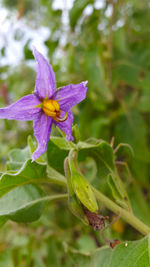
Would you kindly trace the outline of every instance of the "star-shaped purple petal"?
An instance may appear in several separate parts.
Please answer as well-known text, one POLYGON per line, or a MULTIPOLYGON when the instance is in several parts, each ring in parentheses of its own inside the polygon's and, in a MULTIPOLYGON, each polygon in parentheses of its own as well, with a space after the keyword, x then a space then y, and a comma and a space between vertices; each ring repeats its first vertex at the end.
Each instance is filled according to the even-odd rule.
POLYGON ((56 81, 55 74, 51 66, 41 53, 40 53, 35 49, 34 48, 33 53, 35 58, 38 64, 37 65, 37 73, 35 85, 35 93, 40 99, 44 99, 47 97, 50 99, 52 97, 56 90, 56 81))
POLYGON ((0 118, 19 120, 33 120, 33 124, 34 134, 38 142, 38 146, 36 150, 32 156, 33 161, 39 158, 47 149, 47 145, 51 134, 52 124, 54 124, 60 128, 61 130, 65 132, 68 141, 73 141, 72 131, 73 115, 71 109, 72 107, 80 102, 85 99, 87 90, 86 86, 87 82, 82 82, 78 84, 72 84, 65 86, 58 90, 56 90, 56 82, 55 75, 51 66, 41 53, 34 49, 34 56, 37 62, 37 75, 35 85, 35 89, 34 94, 29 95, 25 96, 16 102, 9 106, 4 108, 0 108, 0 118), (57 111, 56 114, 58 113, 60 117, 52 115, 48 116, 54 112, 50 111, 47 115, 43 107, 44 100, 46 103, 48 99, 51 105, 53 104, 59 106, 60 112, 57 111), (65 114, 67 111, 67 118, 63 122, 62 118, 65 118, 65 114))
POLYGON ((72 107, 80 102, 84 99, 85 99, 87 90, 86 86, 87 82, 86 80, 86 82, 82 82, 78 84, 72 84, 65 86, 64 86, 55 93, 54 98, 55 100, 59 100, 59 104, 62 109, 62 110, 67 111, 71 109, 72 107))

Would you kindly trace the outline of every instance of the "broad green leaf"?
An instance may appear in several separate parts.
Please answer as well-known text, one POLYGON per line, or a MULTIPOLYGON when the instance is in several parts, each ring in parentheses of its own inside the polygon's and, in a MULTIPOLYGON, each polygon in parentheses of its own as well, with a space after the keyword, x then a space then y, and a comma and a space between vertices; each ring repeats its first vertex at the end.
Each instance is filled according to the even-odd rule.
MULTIPOLYGON (((8 163, 7 161, 8 170, 11 170, 11 173, 16 173, 16 171, 20 169, 25 163, 26 159, 29 159, 30 157, 29 149, 27 146, 27 148, 20 150, 22 149, 16 149, 12 150, 9 154, 10 161, 8 163)), ((48 166, 46 167, 45 168, 45 174, 44 178, 46 178, 48 175, 49 181, 49 183, 51 179, 51 183, 52 182, 63 185, 66 185, 66 180, 64 176, 60 173, 56 171, 56 170, 49 166, 48 166)), ((43 160, 42 156, 34 163, 30 165, 34 167, 33 168, 40 166, 42 166, 37 163, 42 164, 44 163, 44 158, 43 160)), ((30 145, 30 149, 32 150, 33 147, 33 149, 32 154, 35 149, 32 138, 29 135, 28 141, 28 145, 30 145), (32 145, 32 148, 31 147, 32 145)), ((42 176, 43 178, 43 175, 42 176)))
POLYGON ((64 172, 64 160, 68 155, 69 149, 68 145, 65 140, 64 138, 51 138, 49 142, 47 148, 47 158, 49 166, 55 169, 59 172, 63 174, 64 172))
POLYGON ((117 194, 115 197, 116 200, 125 207, 130 209, 129 199, 123 184, 117 173, 116 167, 115 166, 115 162, 113 150, 111 146, 106 142, 104 141, 100 141, 99 143, 95 144, 90 144, 83 142, 79 142, 78 146, 79 150, 79 160, 83 160, 88 156, 93 158, 96 162, 98 170, 98 173, 99 179, 103 179, 107 180, 108 175, 112 175, 111 176, 115 185, 114 189, 118 191, 122 200, 120 202, 120 198, 117 198, 117 194))
POLYGON ((129 267, 143 267, 150 266, 149 252, 150 246, 149 248, 148 237, 146 237, 142 239, 137 241, 132 241, 122 242, 122 243, 118 245, 113 249, 107 247, 103 247, 99 249, 97 249, 92 253, 86 255, 86 253, 80 253, 76 251, 72 251, 71 255, 72 259, 77 266, 98 267, 118 267, 116 266, 124 267, 128 266, 129 267))
POLYGON ((44 203, 40 203, 35 200, 40 199, 44 196, 44 193, 40 188, 35 185, 25 185, 14 189, 6 194, 2 197, 0 199, 0 222, 4 218, 5 218, 18 222, 31 222, 37 220, 41 215, 44 207, 44 203))
POLYGON ((114 267, 118 266, 125 267, 127 266, 130 267, 136 266, 134 267, 140 267, 149 266, 150 262, 149 260, 148 243, 148 238, 144 238, 144 239, 138 241, 132 242, 130 241, 119 245, 114 249, 112 250, 108 249, 96 251, 97 252, 93 255, 91 263, 96 267, 100 266, 103 267, 109 266, 110 267, 114 267), (104 260, 102 263, 102 259, 104 260))
POLYGON ((103 177, 106 178, 108 174, 113 172, 115 171, 114 156, 112 147, 106 142, 105 141, 101 141, 95 144, 92 144, 84 142, 79 142, 78 146, 79 150, 79 160, 83 160, 87 157, 93 157, 97 164, 98 172, 102 178, 103 177))
POLYGON ((29 160, 30 155, 28 147, 27 147, 23 149, 14 149, 9 152, 8 157, 9 155, 9 160, 15 162, 13 161, 17 162, 21 162, 21 163, 27 160, 28 158, 29 160))
POLYGON ((62 194, 47 196, 45 196, 45 193, 40 188, 35 185, 29 184, 31 185, 25 185, 14 189, 6 194, 1 198, 0 199, 0 224, 4 223, 9 219, 18 222, 31 222, 39 219, 43 211, 44 207, 47 202, 59 199, 67 198, 67 194, 62 194))
POLYGON ((126 206, 123 199, 122 200, 122 196, 117 185, 114 181, 113 177, 110 175, 108 175, 107 181, 110 188, 113 196, 117 203, 124 207, 125 209, 126 207, 126 206))
POLYGON ((49 166, 47 166, 47 174, 49 179, 53 182, 57 184, 63 185, 66 186, 67 182, 65 176, 58 172, 56 170, 49 166))
POLYGON ((25 162, 20 163, 22 162, 13 162, 7 161, 6 166, 7 171, 9 172, 9 171, 13 173, 14 173, 20 169, 24 163, 25 162))
POLYGON ((70 150, 72 148, 69 141, 67 141, 65 137, 56 137, 52 136, 50 140, 58 147, 63 150, 70 150))
POLYGON ((16 173, 15 174, 7 173, 3 174, 0 179, 0 197, 12 190, 12 189, 17 187, 23 185, 31 183, 41 183, 47 181, 48 181, 48 179, 46 169, 46 165, 44 164, 39 164, 35 162, 31 162, 31 160, 27 160, 29 161, 25 162, 21 169, 16 173))
POLYGON ((9 161, 7 163, 7 170, 9 170, 16 171, 20 169, 24 163, 24 162, 30 158, 30 155, 29 148, 27 147, 23 149, 14 149, 10 151, 8 155, 9 159, 9 161))

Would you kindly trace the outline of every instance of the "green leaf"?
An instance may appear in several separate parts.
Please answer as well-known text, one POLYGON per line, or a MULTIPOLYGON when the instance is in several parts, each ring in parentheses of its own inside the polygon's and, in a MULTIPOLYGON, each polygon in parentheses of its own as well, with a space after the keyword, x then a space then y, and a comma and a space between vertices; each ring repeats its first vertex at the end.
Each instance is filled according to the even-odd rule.
POLYGON ((122 242, 122 243, 118 245, 113 249, 107 247, 103 247, 99 249, 97 249, 92 253, 88 254, 80 253, 76 251, 72 251, 71 255, 72 259, 77 266, 84 266, 88 267, 92 266, 97 267, 118 267, 116 266, 124 267, 128 266, 129 267, 145 267, 150 265, 149 253, 149 249, 150 249, 148 241, 149 237, 146 237, 140 240, 136 241, 134 241, 122 242))
POLYGON ((124 267, 126 266, 131 267, 136 266, 134 267, 141 266, 139 267, 149 266, 150 261, 149 260, 148 243, 148 239, 147 237, 143 239, 138 241, 132 242, 127 242, 119 245, 113 250, 111 252, 109 248, 109 255, 108 253, 108 249, 104 250, 98 251, 93 255, 92 262, 93 264, 96 260, 96 265, 94 266, 107 266, 106 263, 107 262, 109 266, 114 267, 119 266, 124 267), (101 261, 101 255, 104 261, 105 258, 105 262, 105 263, 101 261), (107 254, 107 259, 106 257, 107 254), (105 253, 105 257, 104 256, 105 253))
POLYGON ((7 173, 3 174, 0 179, 0 197, 7 193, 13 189, 19 186, 31 183, 39 183, 41 182, 48 181, 46 165, 44 164, 39 164, 35 162, 31 162, 31 160, 27 160, 29 161, 25 162, 21 169, 16 173, 15 174, 7 173))
POLYGON ((113 196, 117 203, 124 207, 125 208, 126 208, 126 204, 125 206, 124 202, 122 198, 122 194, 121 196, 119 189, 117 185, 117 183, 115 183, 113 177, 110 175, 108 175, 107 181, 110 188, 113 196))
POLYGON ((67 156, 70 148, 69 143, 64 139, 66 138, 51 138, 48 144, 47 149, 47 157, 48 163, 51 167, 55 169, 59 172, 63 174, 64 174, 64 160, 67 156))
POLYGON ((28 147, 27 147, 23 149, 14 149, 9 152, 8 157, 9 155, 9 160, 15 162, 21 162, 21 163, 27 160, 28 158, 29 160, 30 155, 28 147))
POLYGON ((96 162, 98 170, 98 174, 100 175, 101 179, 102 177, 107 178, 108 174, 113 172, 115 171, 114 156, 112 147, 106 142, 105 141, 101 141, 95 144, 92 144, 84 142, 79 142, 78 146, 79 152, 79 160, 85 160, 86 157, 93 157, 96 162))
POLYGON ((63 150, 70 150, 72 148, 69 141, 66 140, 66 137, 56 137, 52 136, 50 140, 58 147, 63 150))
POLYGON ((65 176, 58 172, 56 170, 49 166, 47 166, 47 174, 49 179, 53 182, 57 184, 64 185, 65 187, 67 182, 65 176))
POLYGON ((130 209, 129 199, 123 184, 117 173, 116 167, 115 166, 115 162, 113 150, 111 146, 106 142, 104 141, 100 141, 99 143, 95 144, 90 144, 83 142, 79 142, 78 146, 79 150, 79 160, 85 160, 86 156, 92 157, 96 161, 98 172, 99 179, 103 179, 107 180, 108 175, 112 175, 111 176, 115 185, 115 190, 117 189, 118 193, 119 191, 120 197, 118 198, 116 193, 115 197, 115 201, 116 199, 122 206, 128 208, 126 209, 130 209), (121 200, 120 202, 120 198, 121 196, 121 200))
POLYGON ((45 193, 40 188, 35 185, 30 184, 32 185, 25 185, 14 189, 6 194, 1 198, 0 199, 0 224, 4 223, 9 219, 18 222, 31 222, 39 219, 43 211, 45 204, 49 201, 60 199, 67 198, 67 194, 61 194, 49 196, 45 196, 45 193))
POLYGON ((6 167, 7 165, 7 170, 9 170, 16 171, 20 169, 24 163, 24 162, 30 158, 30 155, 29 148, 27 147, 23 149, 14 149, 10 151, 8 155, 9 159, 9 162, 8 160, 6 167))
POLYGON ((43 197, 44 193, 40 188, 35 185, 25 185, 14 189, 6 194, 1 198, 0 199, 0 221, 4 218, 10 219, 17 222, 31 222, 37 220, 41 215, 44 207, 44 203, 40 203, 33 202, 36 200, 43 197))

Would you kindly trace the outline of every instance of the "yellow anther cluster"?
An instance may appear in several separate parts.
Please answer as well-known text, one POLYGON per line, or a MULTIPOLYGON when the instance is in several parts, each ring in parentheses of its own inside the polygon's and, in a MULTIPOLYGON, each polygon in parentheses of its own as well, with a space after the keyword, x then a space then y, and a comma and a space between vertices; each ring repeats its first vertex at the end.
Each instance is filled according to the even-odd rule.
POLYGON ((53 118, 54 119, 56 118, 54 117, 59 117, 60 113, 60 107, 57 101, 50 99, 49 100, 45 100, 43 103, 43 104, 42 108, 45 114, 53 118))

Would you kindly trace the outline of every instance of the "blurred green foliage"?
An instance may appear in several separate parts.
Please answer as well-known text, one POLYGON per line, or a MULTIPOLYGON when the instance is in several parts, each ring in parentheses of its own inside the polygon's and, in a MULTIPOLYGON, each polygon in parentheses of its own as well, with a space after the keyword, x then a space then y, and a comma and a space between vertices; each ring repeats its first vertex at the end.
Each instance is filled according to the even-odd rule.
MULTIPOLYGON (((88 94, 86 100, 74 108, 75 123, 79 124, 81 140, 92 138, 103 139, 110 143, 114 136, 114 148, 120 143, 128 143, 134 149, 134 157, 127 147, 120 147, 115 156, 116 162, 124 162, 128 164, 116 164, 119 173, 126 186, 134 213, 146 223, 150 224, 149 210, 150 206, 150 115, 150 36, 149 32, 150 18, 150 5, 148 0, 106 0, 102 1, 90 0, 75 0, 70 10, 65 8, 61 9, 54 9, 56 1, 52 0, 23 1, 2 0, 0 4, 8 10, 8 19, 12 24, 15 16, 32 30, 37 32, 41 26, 49 28, 49 37, 43 41, 43 45, 46 49, 51 63, 56 73, 57 84, 58 88, 69 83, 78 83, 88 79, 88 94)), ((100 234, 81 224, 67 209, 65 199, 48 206, 39 221, 33 223, 20 225, 10 222, 6 224, 1 232, 0 243, 0 266, 33 266, 37 267, 48 266, 86 266, 89 261, 96 266, 97 259, 94 253, 90 254, 96 248, 104 244, 100 234)), ((0 65, 0 103, 1 107, 13 102, 25 95, 32 92, 34 88, 35 73, 30 64, 32 59, 32 37, 25 42, 21 41, 26 34, 23 27, 18 33, 14 32, 13 39, 20 43, 25 58, 16 67, 6 64, 0 65)), ((0 170, 5 171, 7 161, 7 170, 12 170, 13 161, 8 158, 8 152, 13 148, 24 148, 27 144, 27 136, 32 133, 32 122, 1 121, 0 121, 0 170)), ((89 157, 85 159, 83 150, 79 155, 82 171, 91 182, 111 197, 111 191, 108 187, 108 181, 98 165, 91 159, 92 153, 89 147, 89 157)), ((67 156, 69 148, 61 147, 54 140, 49 142, 48 149, 48 159, 50 166, 59 170, 63 174, 63 159, 67 156)), ((109 229, 108 236, 113 238, 134 240, 140 238, 139 234, 125 224, 122 233, 109 229)), ((43 185, 43 189, 48 192, 61 192, 59 186, 47 186, 43 185)), ((4 60, 7 56, 7 41, 0 51, 0 58, 4 60)), ((31 189, 35 192, 34 200, 44 193, 40 192, 32 184, 31 189)), ((106 248, 103 257, 109 261, 110 253, 106 248)), ((139 249, 144 250, 146 239, 139 244, 139 249)), ((115 265, 110 266, 120 266, 113 253, 115 265)), ((26 203, 31 200, 27 192, 26 203)), ((25 187, 20 187, 20 194, 24 191, 25 187)), ((14 189, 12 195, 12 199, 16 198, 14 189)), ((138 266, 147 266, 141 261, 138 266)), ((59 135, 54 128, 52 134, 59 135)), ((35 216, 39 217, 40 209, 35 216)))

